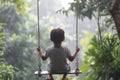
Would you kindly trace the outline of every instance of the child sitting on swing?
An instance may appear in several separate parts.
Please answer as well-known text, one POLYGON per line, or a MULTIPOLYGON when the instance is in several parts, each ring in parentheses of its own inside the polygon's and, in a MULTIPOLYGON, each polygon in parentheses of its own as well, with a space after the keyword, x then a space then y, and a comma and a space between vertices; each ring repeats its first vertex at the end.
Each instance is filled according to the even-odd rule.
POLYGON ((71 71, 70 70, 70 68, 68 64, 67 63, 67 57, 68 59, 68 60, 73 61, 80 49, 78 48, 77 47, 73 55, 71 55, 70 50, 68 48, 64 47, 61 45, 65 38, 64 35, 64 30, 63 30, 59 28, 55 28, 57 29, 53 29, 50 34, 50 39, 53 43, 53 46, 49 47, 46 51, 45 55, 44 56, 40 48, 37 48, 38 51, 40 56, 42 59, 43 60, 47 60, 45 59, 50 58, 50 63, 48 67, 48 70, 50 74, 48 78, 46 79, 49 80, 54 80, 53 75, 52 77, 52 73, 57 73, 57 72, 61 73, 65 73, 63 76, 62 80, 68 80, 66 76, 67 76, 67 72, 71 71))

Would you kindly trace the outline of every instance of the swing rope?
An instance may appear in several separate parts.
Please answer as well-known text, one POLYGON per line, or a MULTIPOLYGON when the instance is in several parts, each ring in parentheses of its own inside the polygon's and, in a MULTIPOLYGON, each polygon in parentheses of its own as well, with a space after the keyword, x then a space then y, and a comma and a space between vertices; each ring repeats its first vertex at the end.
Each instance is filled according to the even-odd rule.
POLYGON ((40 22, 39 17, 39 0, 37 0, 37 21, 38 25, 37 23, 38 29, 38 48, 40 48, 40 31, 39 20, 40 22))
MULTIPOLYGON (((78 48, 78 29, 79 31, 78 26, 78 12, 76 10, 76 48, 78 48)), ((77 53, 76 60, 76 76, 80 75, 79 74, 79 67, 78 69, 79 64, 78 59, 79 61, 78 55, 77 53)))
MULTIPOLYGON (((37 0, 37 21, 38 25, 37 23, 38 29, 38 48, 40 48, 40 31, 39 20, 40 22, 39 17, 39 0, 37 0)), ((41 62, 40 55, 38 53, 39 58, 38 59, 39 63, 38 64, 39 74, 41 71, 41 62)))

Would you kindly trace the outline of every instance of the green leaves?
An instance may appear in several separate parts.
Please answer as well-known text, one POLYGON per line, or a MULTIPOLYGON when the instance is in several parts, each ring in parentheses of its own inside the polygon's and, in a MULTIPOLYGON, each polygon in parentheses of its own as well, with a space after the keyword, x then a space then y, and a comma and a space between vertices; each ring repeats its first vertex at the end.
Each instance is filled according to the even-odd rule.
MULTIPOLYGON (((114 78, 112 79, 116 80, 120 79, 120 63, 119 65, 120 61, 120 51, 119 53, 120 49, 119 40, 117 36, 115 35, 109 34, 111 33, 106 33, 105 36, 104 35, 102 42, 103 40, 103 53, 101 52, 100 45, 97 39, 95 38, 97 37, 93 37, 90 41, 89 45, 93 45, 92 46, 90 49, 89 47, 85 54, 84 64, 83 65, 81 69, 83 69, 84 72, 85 70, 84 66, 85 67, 87 68, 86 70, 86 74, 85 76, 90 78, 94 80, 102 79, 102 80, 106 79, 109 80, 110 78, 114 78), (115 74, 117 75, 114 75, 115 74)), ((89 79, 84 79, 87 80, 89 79)))
POLYGON ((5 59, 1 56, 3 56, 3 48, 5 47, 3 47, 5 43, 5 35, 3 27, 3 23, 0 23, 0 80, 13 80, 14 76, 14 67, 11 65, 7 66, 9 65, 5 65, 5 59))
POLYGON ((94 17, 97 11, 98 7, 100 7, 100 16, 101 16, 109 15, 109 11, 108 8, 110 4, 111 1, 109 0, 99 0, 100 4, 100 6, 98 6, 98 0, 74 0, 73 2, 69 3, 70 7, 66 10, 63 8, 57 11, 60 12, 61 12, 67 16, 68 16, 68 12, 72 11, 73 12, 77 15, 75 16, 83 20, 86 16, 87 17, 90 19, 94 18, 93 17, 93 15, 94 17))
POLYGON ((1 6, 6 5, 14 5, 17 11, 21 13, 23 15, 27 14, 26 13, 26 11, 28 11, 31 6, 31 4, 29 4, 30 0, 1 0, 0 3, 1 6), (28 4, 27 5, 27 3, 28 3, 28 4))
POLYGON ((14 76, 14 67, 10 65, 8 66, 5 65, 5 64, 1 64, 3 65, 0 65, 0 80, 13 80, 14 76))
POLYGON ((3 54, 3 47, 5 38, 4 33, 3 26, 2 25, 4 24, 0 23, 0 56, 4 55, 3 54))

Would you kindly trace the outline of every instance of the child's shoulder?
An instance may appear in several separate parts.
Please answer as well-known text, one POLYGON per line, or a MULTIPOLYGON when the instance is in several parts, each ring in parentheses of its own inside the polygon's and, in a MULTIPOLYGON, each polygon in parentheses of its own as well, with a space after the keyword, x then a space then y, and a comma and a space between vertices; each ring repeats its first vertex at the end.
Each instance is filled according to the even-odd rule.
POLYGON ((62 46, 62 48, 67 49, 67 46, 62 46))
POLYGON ((55 47, 51 46, 48 46, 46 49, 46 51, 49 51, 53 49, 55 47))
POLYGON ((63 49, 68 50, 69 50, 67 46, 62 46, 63 49))

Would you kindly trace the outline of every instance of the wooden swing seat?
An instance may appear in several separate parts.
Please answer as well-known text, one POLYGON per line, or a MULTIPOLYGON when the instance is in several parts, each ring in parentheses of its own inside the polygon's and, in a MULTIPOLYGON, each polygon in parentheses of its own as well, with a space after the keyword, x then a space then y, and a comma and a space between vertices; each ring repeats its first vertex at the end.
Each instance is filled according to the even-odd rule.
MULTIPOLYGON (((71 70, 68 72, 57 72, 51 73, 47 71, 35 71, 34 73, 35 75, 39 75, 39 74, 43 75, 56 74, 76 74, 76 72, 75 70, 71 70)), ((77 73, 78 74, 82 74, 82 72, 80 71, 78 72, 77 73)))

